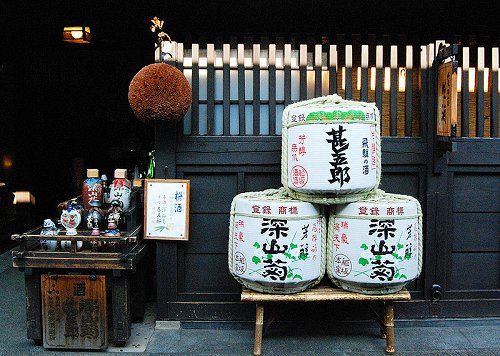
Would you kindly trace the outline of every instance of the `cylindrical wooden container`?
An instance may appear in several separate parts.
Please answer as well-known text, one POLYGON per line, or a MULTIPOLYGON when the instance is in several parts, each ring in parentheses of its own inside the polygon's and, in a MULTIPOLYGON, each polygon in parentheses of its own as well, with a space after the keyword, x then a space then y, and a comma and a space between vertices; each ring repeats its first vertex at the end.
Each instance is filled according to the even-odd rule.
POLYGON ((380 127, 380 112, 374 104, 343 100, 338 94, 300 102, 287 106, 283 113, 281 181, 288 194, 296 199, 323 204, 340 204, 359 200, 370 196, 379 185, 381 168, 380 127))
POLYGON ((326 266, 326 221, 321 206, 288 198, 282 188, 278 190, 272 189, 261 192, 250 192, 237 195, 232 201, 229 235, 228 258, 229 269, 234 278, 247 288, 260 292, 283 294, 300 292, 318 283, 324 275, 326 266))
POLYGON ((388 193, 378 190, 377 194, 372 198, 352 203, 331 207, 328 229, 327 273, 330 278, 335 284, 346 290, 368 294, 383 294, 394 293, 400 290, 408 283, 419 276, 422 264, 422 215, 420 203, 413 197, 388 193))

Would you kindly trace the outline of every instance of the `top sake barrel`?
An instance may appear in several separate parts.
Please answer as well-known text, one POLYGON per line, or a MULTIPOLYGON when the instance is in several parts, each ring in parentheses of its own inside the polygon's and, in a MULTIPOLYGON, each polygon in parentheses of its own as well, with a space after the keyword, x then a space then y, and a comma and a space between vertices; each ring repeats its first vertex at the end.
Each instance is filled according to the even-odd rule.
POLYGON ((260 292, 283 294, 300 292, 318 283, 324 275, 326 267, 326 219, 321 206, 296 200, 286 196, 284 190, 269 189, 262 192, 250 192, 237 195, 233 200, 229 231, 228 262, 230 271, 236 280, 248 288, 260 292))
POLYGON ((376 105, 368 103, 344 100, 338 94, 295 103, 286 107, 283 114, 282 149, 282 183, 289 195, 301 200, 323 204, 339 204, 356 201, 368 197, 374 193, 380 182, 381 162, 380 131, 380 115, 376 105))

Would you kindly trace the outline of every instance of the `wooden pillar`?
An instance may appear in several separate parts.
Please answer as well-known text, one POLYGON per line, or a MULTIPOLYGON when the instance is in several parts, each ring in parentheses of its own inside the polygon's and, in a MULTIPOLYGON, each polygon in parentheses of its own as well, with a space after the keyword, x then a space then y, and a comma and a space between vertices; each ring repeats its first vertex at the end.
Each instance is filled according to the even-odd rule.
MULTIPOLYGON (((157 241, 156 246, 156 266, 157 288, 157 320, 164 320, 168 319, 168 303, 173 302, 177 300, 177 243, 174 241, 157 241)), ((177 125, 162 122, 156 124, 155 129, 155 178, 159 179, 166 178, 172 179, 176 177, 176 169, 177 131, 177 125)))
POLYGON ((112 283, 112 304, 113 342, 118 346, 124 344, 130 336, 130 318, 131 310, 129 276, 119 270, 113 270, 112 283))
POLYGON ((42 311, 41 300, 41 285, 40 274, 34 271, 30 268, 25 268, 26 308, 27 339, 33 339, 36 345, 42 345, 42 330, 41 315, 42 311))

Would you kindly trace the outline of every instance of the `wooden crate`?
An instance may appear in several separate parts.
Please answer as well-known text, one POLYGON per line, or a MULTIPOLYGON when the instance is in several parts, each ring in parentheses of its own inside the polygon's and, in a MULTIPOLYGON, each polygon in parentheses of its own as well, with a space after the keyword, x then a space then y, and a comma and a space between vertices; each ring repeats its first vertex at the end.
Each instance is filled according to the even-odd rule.
POLYGON ((107 347, 106 281, 103 275, 96 276, 92 275, 53 275, 43 274, 41 278, 43 341, 43 346, 47 348, 82 349, 103 349, 107 347))

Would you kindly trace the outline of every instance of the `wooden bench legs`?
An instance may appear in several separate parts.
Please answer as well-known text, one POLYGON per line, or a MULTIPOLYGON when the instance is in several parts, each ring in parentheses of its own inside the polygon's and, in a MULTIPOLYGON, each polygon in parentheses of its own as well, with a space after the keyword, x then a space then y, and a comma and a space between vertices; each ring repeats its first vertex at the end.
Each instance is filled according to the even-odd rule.
POLYGON ((263 303, 256 303, 256 321, 255 325, 254 348, 254 354, 255 356, 259 356, 261 355, 262 347, 263 325, 264 317, 264 307, 263 303))
POLYGON ((394 348, 394 310, 392 302, 386 302, 384 310, 384 323, 386 338, 386 353, 394 353, 395 349, 394 348))
MULTIPOLYGON (((384 303, 384 308, 382 337, 386 337, 386 353, 395 353, 394 342, 394 311, 393 304, 390 300, 384 303)), ((262 352, 262 339, 263 335, 264 315, 264 304, 261 302, 256 302, 256 320, 255 325, 254 348, 254 356, 260 356, 262 352)))

